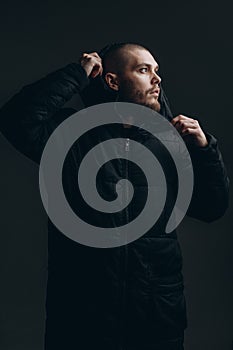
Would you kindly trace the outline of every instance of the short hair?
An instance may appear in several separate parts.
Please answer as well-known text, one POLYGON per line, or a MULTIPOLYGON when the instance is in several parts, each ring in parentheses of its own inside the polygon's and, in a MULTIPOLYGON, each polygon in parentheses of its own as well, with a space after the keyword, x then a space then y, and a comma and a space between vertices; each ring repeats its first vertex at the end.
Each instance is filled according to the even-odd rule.
POLYGON ((137 43, 131 42, 121 42, 119 43, 112 43, 106 46, 101 50, 99 54, 102 59, 103 72, 103 76, 105 75, 107 71, 111 70, 119 74, 121 71, 126 62, 126 57, 127 56, 122 53, 128 49, 137 49, 146 50, 151 53, 149 49, 142 45, 137 43))
MULTIPOLYGON (((94 78, 89 77, 90 82, 84 90, 80 91, 80 95, 86 107, 102 103, 111 102, 116 101, 117 96, 117 92, 109 88, 103 78, 104 72, 103 72, 102 76, 98 76, 94 78)), ((143 45, 136 43, 132 42, 128 42, 124 43, 120 42, 121 43, 111 43, 102 48, 98 53, 102 60, 102 64, 104 69, 106 69, 106 63, 109 58, 112 62, 116 62, 122 66, 122 62, 121 60, 123 55, 118 55, 122 49, 127 48, 135 48, 142 49, 146 50, 151 53, 154 58, 154 54, 148 48, 143 45)), ((169 104, 168 100, 160 83, 160 91, 159 100, 161 107, 160 114, 162 114, 166 119, 171 120, 173 117, 169 104)))

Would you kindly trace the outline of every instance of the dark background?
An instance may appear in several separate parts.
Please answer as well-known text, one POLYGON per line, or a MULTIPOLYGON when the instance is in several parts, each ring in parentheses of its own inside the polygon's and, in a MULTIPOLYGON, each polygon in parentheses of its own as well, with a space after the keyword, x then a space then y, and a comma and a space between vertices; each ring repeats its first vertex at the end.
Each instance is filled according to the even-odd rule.
MULTIPOLYGON (((1 69, 0 106, 23 86, 68 63, 78 60, 81 52, 98 50, 107 43, 114 41, 136 41, 145 45, 152 49, 161 67, 160 73, 163 79, 163 85, 170 101, 174 114, 181 113, 191 117, 197 116, 204 127, 218 139, 230 179, 233 175, 232 146, 232 117, 232 34, 230 1, 220 1, 215 4, 210 1, 194 2, 180 1, 140 2, 136 3, 123 1, 112 2, 64 1, 47 1, 9 0, 7 4, 1 6, 1 19, 0 24, 1 46, 0 65, 1 69)), ((0 142, 1 172, 0 182, 1 194, 1 215, 0 270, 1 274, 0 301, 0 350, 43 350, 44 312, 45 297, 47 245, 46 216, 41 203, 38 187, 38 169, 36 165, 21 155, 1 137, 0 142)), ((186 350, 232 350, 233 330, 233 254, 232 199, 230 207, 223 218, 209 225, 187 217, 179 227, 179 239, 182 247, 184 262, 184 271, 189 325, 185 336, 186 350)))

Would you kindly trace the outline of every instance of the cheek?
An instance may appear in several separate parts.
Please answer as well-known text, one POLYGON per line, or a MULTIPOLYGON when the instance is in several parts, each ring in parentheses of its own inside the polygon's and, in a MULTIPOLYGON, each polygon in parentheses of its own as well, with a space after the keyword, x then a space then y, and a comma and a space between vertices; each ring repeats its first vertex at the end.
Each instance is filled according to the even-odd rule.
POLYGON ((148 91, 151 87, 148 80, 148 77, 144 76, 139 80, 138 79, 137 85, 138 89, 144 94, 147 94, 148 91))
POLYGON ((133 76, 128 77, 127 82, 134 90, 142 90, 140 91, 146 90, 146 88, 148 85, 148 77, 145 75, 138 75, 136 74, 133 76))
POLYGON ((133 96, 138 98, 143 99, 146 97, 148 88, 148 83, 145 76, 140 77, 136 76, 135 77, 131 77, 126 80, 123 81, 121 86, 123 94, 124 93, 126 93, 132 97, 134 97, 133 96))
POLYGON ((135 88, 134 92, 137 96, 139 98, 142 100, 145 100, 147 97, 147 90, 145 86, 146 85, 141 84, 137 84, 137 86, 135 88))

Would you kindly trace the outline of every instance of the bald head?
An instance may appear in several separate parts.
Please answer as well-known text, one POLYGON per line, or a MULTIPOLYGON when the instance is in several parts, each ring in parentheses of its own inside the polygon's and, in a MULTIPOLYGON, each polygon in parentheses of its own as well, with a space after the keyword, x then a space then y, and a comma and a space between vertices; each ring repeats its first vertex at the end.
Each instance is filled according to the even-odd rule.
POLYGON ((123 72, 125 67, 126 67, 130 57, 136 49, 137 50, 148 50, 144 47, 138 44, 130 43, 125 43, 123 44, 117 44, 112 46, 106 53, 103 57, 102 59, 103 67, 103 75, 104 77, 107 72, 111 72, 119 75, 123 72))

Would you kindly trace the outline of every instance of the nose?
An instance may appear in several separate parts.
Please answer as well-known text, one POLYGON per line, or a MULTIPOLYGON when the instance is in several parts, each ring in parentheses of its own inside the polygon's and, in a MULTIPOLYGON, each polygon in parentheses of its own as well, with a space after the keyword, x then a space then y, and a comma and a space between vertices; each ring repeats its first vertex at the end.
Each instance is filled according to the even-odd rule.
POLYGON ((157 72, 153 72, 155 73, 152 73, 152 82, 153 86, 155 84, 160 84, 161 83, 161 79, 159 75, 158 76, 157 72))

